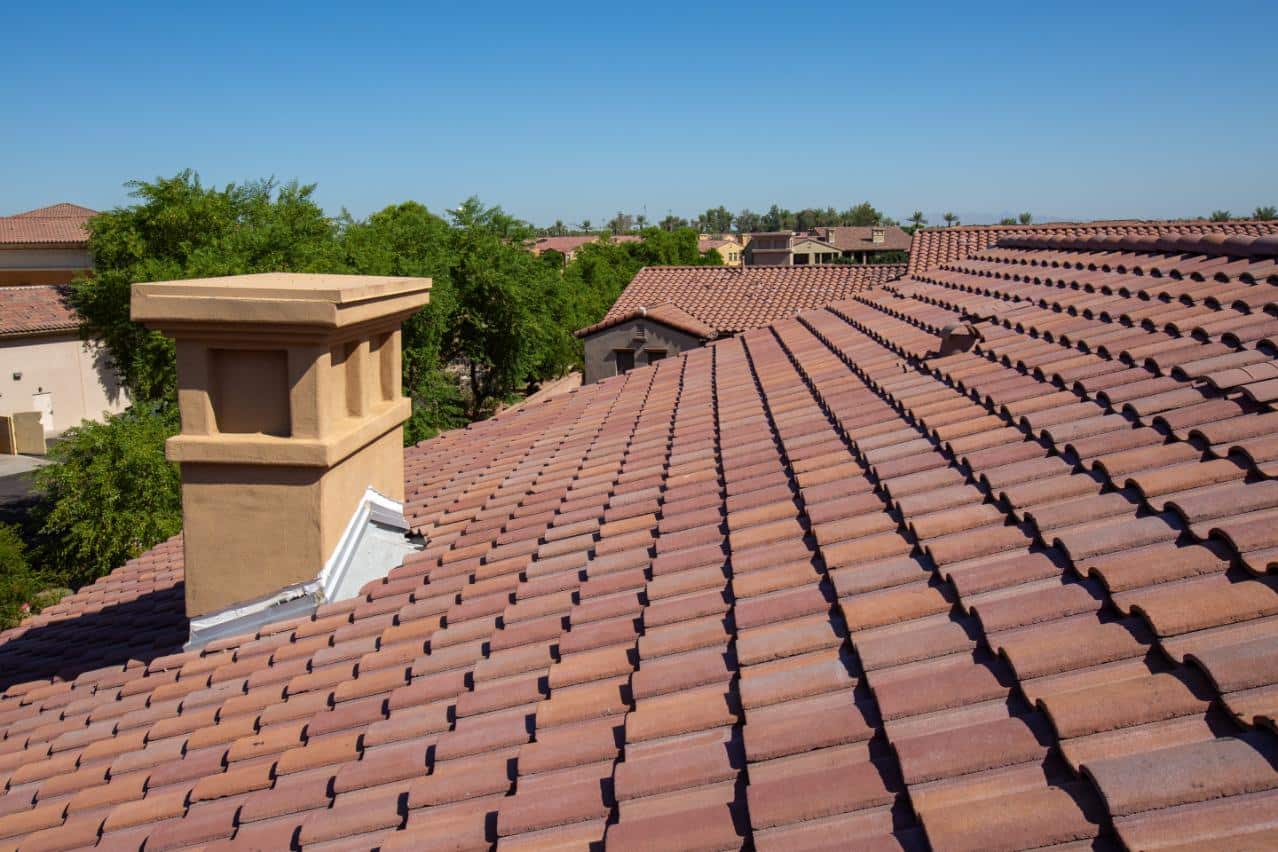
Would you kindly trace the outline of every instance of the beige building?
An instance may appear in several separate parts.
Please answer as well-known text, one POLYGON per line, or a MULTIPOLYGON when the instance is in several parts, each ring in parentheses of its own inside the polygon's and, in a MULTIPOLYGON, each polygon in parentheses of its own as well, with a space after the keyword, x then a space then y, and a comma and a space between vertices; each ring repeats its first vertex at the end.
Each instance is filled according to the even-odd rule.
POLYGON ((92 269, 85 223, 94 211, 67 203, 0 218, 0 415, 38 411, 45 436, 57 435, 85 419, 99 420, 106 414, 122 411, 129 402, 103 349, 80 339, 78 318, 67 302, 66 283, 92 269))
POLYGON ((8 216, 0 216, 0 285, 68 284, 74 277, 93 269, 85 223, 97 212, 88 208, 66 203, 58 204, 8 216))
POLYGON ((118 382, 116 372, 103 348, 80 339, 79 320, 66 302, 65 288, 48 285, 29 285, 16 287, 0 287, 0 415, 31 411, 39 412, 46 437, 56 435, 86 419, 99 420, 107 413, 118 413, 128 405, 128 399, 118 382))
POLYGON ((705 254, 711 250, 718 250, 725 266, 741 266, 744 259, 744 246, 732 235, 713 236, 704 234, 699 237, 698 247, 701 254, 705 254))
POLYGON ((910 249, 911 237, 896 226, 838 226, 834 227, 820 227, 800 233, 786 231, 752 235, 753 241, 749 242, 745 257, 745 264, 755 266, 780 266, 826 264, 842 261, 858 264, 903 262, 910 249))

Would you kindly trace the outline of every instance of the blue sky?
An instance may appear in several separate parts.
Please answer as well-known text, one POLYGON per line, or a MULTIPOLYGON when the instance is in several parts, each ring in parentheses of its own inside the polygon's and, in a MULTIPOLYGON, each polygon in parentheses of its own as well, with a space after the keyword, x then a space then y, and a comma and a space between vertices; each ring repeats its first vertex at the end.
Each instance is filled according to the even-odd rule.
POLYGON ((873 203, 898 218, 919 207, 933 219, 951 209, 970 222, 1028 209, 1040 217, 1169 217, 1278 204, 1278 64, 1273 57, 1278 4, 905 2, 785 4, 409 3, 202 4, 142 3, 21 4, 5 13, 0 73, 0 213, 67 199, 101 209, 128 202, 124 181, 194 169, 214 184, 272 175, 319 183, 317 197, 327 210, 363 214, 412 198, 440 210, 474 193, 536 223, 605 219, 617 210, 688 214, 722 203, 732 210, 873 203))

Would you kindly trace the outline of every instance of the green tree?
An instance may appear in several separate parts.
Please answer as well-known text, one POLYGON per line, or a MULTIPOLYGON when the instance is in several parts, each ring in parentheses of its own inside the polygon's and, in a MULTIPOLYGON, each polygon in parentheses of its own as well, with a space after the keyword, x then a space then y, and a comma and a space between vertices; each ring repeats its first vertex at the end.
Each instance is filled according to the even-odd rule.
POLYGON ((584 232, 588 233, 592 233, 592 223, 590 219, 583 219, 579 224, 579 229, 584 232))
POLYGON ((760 227, 766 232, 774 232, 786 230, 794 230, 797 222, 797 218, 794 213, 777 205, 773 204, 761 218, 760 227))
POLYGON ((24 543, 16 527, 0 523, 0 629, 5 629, 18 625, 40 589, 40 580, 27 561, 24 543))
POLYGON ((1020 213, 1018 218, 1019 224, 1027 226, 1033 223, 1033 216, 1029 211, 1020 213))
POLYGON ((38 469, 35 479, 44 496, 35 511, 39 523, 38 552, 42 565, 67 584, 77 586, 97 578, 181 529, 180 481, 177 465, 166 460, 163 441, 179 429, 174 406, 151 407, 136 405, 126 413, 108 418, 103 424, 87 421, 67 431, 49 452, 53 463, 38 469))
POLYGON ((457 376, 444 368, 443 354, 456 307, 456 297, 450 278, 453 256, 453 231, 449 223, 414 201, 385 208, 361 223, 347 223, 341 237, 349 267, 358 274, 431 277, 432 283, 430 303, 404 322, 402 338, 403 391, 413 402, 412 416, 405 426, 405 443, 413 443, 433 436, 442 430, 466 425, 466 413, 457 376))
POLYGON ((559 375, 579 360, 579 347, 566 320, 572 314, 562 275, 524 249, 522 244, 532 229, 509 216, 499 207, 486 207, 474 196, 452 212, 454 230, 452 263, 449 275, 457 300, 442 352, 443 364, 459 363, 465 382, 466 414, 472 420, 491 414, 495 406, 529 385, 559 375))
POLYGON ((743 234, 760 231, 761 227, 761 219, 760 215, 746 208, 739 212, 735 217, 735 225, 737 233, 743 234))
POLYGON ((839 224, 851 226, 871 226, 880 224, 884 215, 867 201, 865 201, 839 213, 839 224))
MULTIPOLYGON (((573 328, 585 327, 601 319, 636 273, 645 266, 672 265, 720 265, 723 259, 716 251, 701 255, 698 246, 698 232, 686 227, 671 232, 657 226, 643 232, 641 241, 615 244, 604 241, 589 244, 578 250, 574 259, 564 270, 563 281, 573 328)), ((575 358, 581 358, 579 348, 575 358)))
POLYGON ((951 212, 946 212, 943 217, 947 227, 952 227, 958 224, 959 220, 958 216, 951 212))
POLYGON ((1002 226, 1010 226, 1018 224, 1017 218, 1013 217, 1004 217, 1000 219, 998 224, 1002 226))
POLYGON ((1210 221, 1215 222, 1226 222, 1231 221, 1233 218, 1229 210, 1213 210, 1209 217, 1210 221))
POLYGON ((90 243, 96 275, 73 282, 70 301, 82 317, 84 335, 104 341, 134 401, 151 402, 172 398, 176 387, 173 342, 131 321, 129 313, 131 283, 272 271, 344 271, 333 224, 311 198, 315 187, 267 180, 217 188, 204 188, 195 172, 186 170, 171 178, 157 178, 154 182, 134 181, 127 184, 138 204, 102 213, 89 221, 90 243))
POLYGON ((616 215, 610 220, 606 226, 613 235, 618 235, 630 232, 634 227, 634 218, 629 214, 618 211, 616 215))
POLYGON ((911 224, 912 232, 916 231, 926 225, 927 221, 921 211, 915 209, 908 220, 911 224))
POLYGON ((690 224, 687 219, 673 215, 671 212, 658 223, 658 227, 662 230, 670 232, 683 228, 688 228, 690 224))
POLYGON ((1253 212, 1252 218, 1258 220, 1272 220, 1278 218, 1278 207, 1272 206, 1257 206, 1253 212))
POLYGON ((700 217, 703 232, 718 234, 728 233, 731 229, 734 217, 722 204, 721 205, 715 208, 709 208, 700 217))

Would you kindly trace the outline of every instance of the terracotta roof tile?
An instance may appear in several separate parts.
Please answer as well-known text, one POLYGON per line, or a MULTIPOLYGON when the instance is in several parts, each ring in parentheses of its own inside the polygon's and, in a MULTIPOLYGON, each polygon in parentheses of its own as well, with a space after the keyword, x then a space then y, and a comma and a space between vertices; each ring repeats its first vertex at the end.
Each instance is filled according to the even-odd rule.
POLYGON ((1224 335, 1276 300, 1275 252, 1255 237, 1216 242, 1165 234, 1162 241, 1052 239, 1048 229, 727 340, 424 443, 406 454, 407 511, 426 546, 355 599, 326 605, 314 616, 182 654, 181 539, 166 543, 0 637, 0 825, 27 845, 254 845, 561 848, 579 845, 841 849, 851 835, 868 848, 997 848, 1129 844, 1265 845, 1278 777, 1278 593, 1269 567, 1278 562, 1275 416, 1261 384, 1278 348, 1266 336, 1224 335), (981 336, 969 350, 938 355, 942 328, 972 323, 981 336))
POLYGON ((8 216, 0 216, 0 245, 15 246, 87 246, 89 234, 84 224, 98 212, 73 204, 62 203, 8 216))
POLYGON ((859 291, 902 275, 905 268, 899 265, 873 264, 865 265, 777 267, 646 267, 638 272, 602 320, 577 332, 580 337, 647 315, 666 324, 704 338, 734 334, 846 298, 859 291))
POLYGON ((40 334, 71 330, 79 328, 79 318, 67 302, 67 288, 54 285, 30 285, 14 287, 0 287, 0 336, 12 336, 40 334))

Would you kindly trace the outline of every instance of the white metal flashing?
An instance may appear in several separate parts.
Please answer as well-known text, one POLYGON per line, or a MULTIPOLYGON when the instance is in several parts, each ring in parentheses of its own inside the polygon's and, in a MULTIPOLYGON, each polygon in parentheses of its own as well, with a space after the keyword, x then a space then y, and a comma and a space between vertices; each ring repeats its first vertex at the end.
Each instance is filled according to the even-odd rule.
POLYGON ((404 555, 419 549, 406 535, 409 528, 400 502, 390 499, 370 487, 366 491, 331 555, 314 580, 290 586, 256 600, 244 602, 190 620, 190 637, 185 650, 198 648, 217 638, 253 631, 266 624, 311 613, 322 603, 343 600, 354 596, 368 581, 382 577, 402 562, 404 555))

